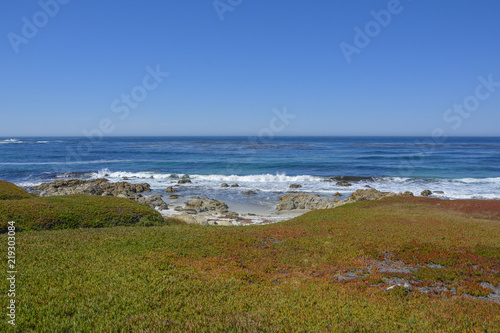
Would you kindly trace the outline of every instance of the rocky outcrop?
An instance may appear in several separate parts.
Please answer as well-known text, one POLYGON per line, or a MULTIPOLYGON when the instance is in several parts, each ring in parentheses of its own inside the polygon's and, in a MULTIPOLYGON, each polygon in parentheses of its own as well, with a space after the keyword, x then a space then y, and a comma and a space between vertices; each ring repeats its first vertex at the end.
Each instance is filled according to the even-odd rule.
POLYGON ((432 195, 432 191, 431 191, 427 189, 421 192, 421 196, 428 196, 432 195))
POLYGON ((234 188, 235 187, 239 187, 239 185, 237 184, 233 184, 230 186, 234 188))
POLYGON ((184 184, 191 183, 193 182, 189 179, 182 179, 178 181, 178 184, 184 184))
POLYGON ((223 188, 227 188, 230 186, 226 183, 222 183, 221 186, 223 188))
POLYGON ((87 181, 79 180, 61 180, 43 184, 30 188, 35 191, 39 191, 39 196, 56 196, 76 194, 103 195, 110 195, 117 196, 121 194, 130 197, 145 191, 150 191, 150 185, 146 183, 138 184, 133 184, 126 182, 109 183, 107 179, 98 179, 96 180, 87 181))
POLYGON ((279 211, 285 210, 304 209, 312 210, 321 209, 333 208, 337 206, 340 201, 335 198, 320 197, 319 195, 303 193, 298 194, 291 194, 280 197, 280 202, 276 209, 279 211))
POLYGON ((258 193, 252 190, 249 190, 243 193, 246 195, 248 195, 248 196, 257 194, 258 193))
POLYGON ((151 195, 153 196, 143 197, 137 197, 136 200, 137 201, 141 203, 145 203, 149 205, 149 206, 158 210, 166 210, 168 209, 168 205, 162 200, 162 196, 160 195, 151 195))
POLYGON ((364 190, 360 189, 356 190, 347 200, 347 202, 352 202, 368 200, 378 200, 387 197, 394 196, 397 194, 390 192, 382 192, 372 188, 364 190))
POLYGON ((151 208, 156 208, 161 210, 168 209, 167 204, 162 200, 160 195, 156 195, 144 197, 141 193, 151 191, 150 185, 146 183, 138 184, 134 184, 126 182, 109 183, 107 179, 87 180, 60 180, 49 183, 46 183, 30 188, 34 191, 39 192, 39 196, 45 197, 48 196, 59 196, 77 194, 81 194, 107 196, 113 196, 135 200, 139 202, 148 204, 151 208))
POLYGON ((303 185, 295 184, 291 184, 289 187, 289 188, 294 189, 301 188, 302 186, 303 185))
POLYGON ((352 184, 345 180, 340 180, 342 181, 338 181, 336 184, 337 186, 341 186, 346 187, 352 186, 352 184))
POLYGON ((164 191, 168 193, 173 193, 177 192, 177 189, 176 189, 171 186, 170 186, 164 191))
POLYGON ((193 200, 189 200, 185 202, 185 211, 190 210, 194 211, 195 213, 208 212, 218 212, 223 213, 228 211, 228 206, 223 202, 205 197, 200 198, 196 198, 193 200))
POLYGON ((415 195, 410 191, 406 191, 403 193, 399 193, 398 196, 401 197, 412 197, 415 195))

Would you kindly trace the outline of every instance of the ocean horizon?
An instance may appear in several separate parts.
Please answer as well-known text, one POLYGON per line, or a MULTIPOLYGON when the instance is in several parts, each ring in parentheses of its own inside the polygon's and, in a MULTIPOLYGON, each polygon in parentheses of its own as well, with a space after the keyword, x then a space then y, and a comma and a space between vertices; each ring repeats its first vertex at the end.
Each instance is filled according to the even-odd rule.
POLYGON ((164 189, 176 183, 179 177, 189 175, 193 183, 182 185, 186 195, 204 195, 238 205, 247 204, 272 208, 278 197, 289 190, 291 184, 301 185, 297 192, 314 193, 330 197, 338 192, 345 198, 358 188, 372 187, 381 191, 396 192, 412 191, 416 195, 428 189, 434 192, 433 196, 445 199, 500 199, 500 137, 449 137, 438 141, 428 137, 361 136, 286 136, 267 138, 236 136, 169 136, 83 137, 27 137, 0 138, 0 178, 27 188, 46 182, 63 179, 90 179, 105 178, 110 181, 147 182, 155 192, 165 194, 164 189), (348 180, 352 186, 346 187, 335 184, 340 179, 348 180), (238 184, 238 188, 222 189, 221 183, 238 184), (258 194, 251 197, 242 194, 250 189, 258 194))

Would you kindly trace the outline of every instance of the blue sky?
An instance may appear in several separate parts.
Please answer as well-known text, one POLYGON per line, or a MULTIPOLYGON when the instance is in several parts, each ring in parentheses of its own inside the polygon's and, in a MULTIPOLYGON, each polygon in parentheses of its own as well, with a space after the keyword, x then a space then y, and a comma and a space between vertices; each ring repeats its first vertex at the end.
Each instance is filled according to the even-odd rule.
POLYGON ((275 135, 430 135, 437 132, 450 136, 467 135, 500 135, 500 2, 495 0, 475 1, 432 1, 416 0, 364 1, 332 0, 296 1, 234 0, 162 1, 26 0, 5 2, 0 13, 1 60, 0 69, 0 137, 58 135, 167 135, 254 135, 271 132, 275 135), (286 113, 285 122, 275 115, 286 113), (154 70, 165 74, 150 75, 154 70))

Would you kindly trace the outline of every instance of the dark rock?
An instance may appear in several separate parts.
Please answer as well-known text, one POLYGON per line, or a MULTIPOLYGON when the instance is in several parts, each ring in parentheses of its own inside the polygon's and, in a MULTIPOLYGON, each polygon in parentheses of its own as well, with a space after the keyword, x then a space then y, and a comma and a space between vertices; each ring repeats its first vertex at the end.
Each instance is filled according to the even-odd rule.
POLYGON ((352 186, 352 184, 345 180, 340 180, 342 181, 338 181, 336 184, 337 186, 341 186, 346 187, 352 186))
POLYGON ((239 185, 237 184, 233 184, 230 186, 234 188, 235 187, 239 187, 239 185))
POLYGON ((300 188, 302 187, 302 185, 296 184, 292 184, 288 187, 291 188, 295 188, 293 189, 300 188))
POLYGON ((341 193, 337 192, 333 195, 336 197, 340 197, 341 195, 341 193))
POLYGON ((444 192, 442 191, 435 191, 432 193, 437 194, 444 194, 444 192))
POLYGON ((171 199, 179 199, 177 198, 181 197, 181 195, 173 194, 172 194, 168 197, 171 199))
POLYGON ((415 195, 410 191, 406 191, 403 193, 399 193, 398 196, 403 197, 412 197, 415 195))
POLYGON ((178 184, 182 184, 191 183, 193 182, 189 179, 182 179, 178 181, 178 184))
POLYGON ((252 190, 250 190, 243 193, 246 195, 254 195, 258 193, 252 190))
POLYGON ((227 188, 230 186, 226 183, 222 183, 221 186, 223 188, 227 188))
POLYGON ((432 195, 432 191, 431 191, 427 189, 428 190, 425 190, 421 192, 421 196, 428 196, 432 195))
POLYGON ((171 186, 169 186, 165 191, 168 193, 174 193, 178 191, 171 186))

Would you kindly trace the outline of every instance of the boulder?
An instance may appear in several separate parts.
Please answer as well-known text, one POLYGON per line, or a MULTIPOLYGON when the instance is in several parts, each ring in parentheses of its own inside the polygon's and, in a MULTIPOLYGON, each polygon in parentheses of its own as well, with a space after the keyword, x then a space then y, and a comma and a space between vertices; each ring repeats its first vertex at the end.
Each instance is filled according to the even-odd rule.
POLYGON ((298 194, 291 194, 280 197, 280 201, 276 209, 279 211, 285 210, 306 209, 311 210, 333 208, 337 206, 339 202, 339 200, 335 198, 322 197, 318 195, 305 193, 300 193, 298 194))
POLYGON ((168 209, 168 205, 164 202, 161 195, 150 195, 152 196, 144 197, 139 197, 137 201, 148 204, 150 207, 159 210, 166 210, 168 209))
POLYGON ((258 193, 252 190, 250 190, 243 193, 246 195, 254 195, 258 193))
POLYGON ((235 187, 239 187, 239 185, 237 184, 233 184, 230 186, 234 188, 235 187))
POLYGON ((145 183, 141 184, 133 184, 125 182, 110 183, 105 179, 98 179, 89 181, 77 180, 60 180, 49 183, 46 183, 30 188, 35 191, 41 191, 40 196, 58 196, 76 194, 101 195, 112 195, 117 196, 121 194, 128 197, 132 196, 136 193, 140 193, 146 191, 150 191, 150 185, 145 183))
POLYGON ((204 197, 204 198, 197 199, 193 200, 189 200, 185 202, 185 206, 186 210, 195 210, 197 213, 214 211, 217 212, 228 212, 228 206, 223 202, 217 200, 204 197))
POLYGON ((193 182, 189 179, 182 179, 178 181, 178 184, 182 184, 191 183, 193 182))
POLYGON ((412 197, 415 195, 410 191, 406 191, 403 193, 399 193, 398 196, 403 197, 412 197))
POLYGON ((173 193, 177 192, 177 190, 171 186, 169 186, 165 191, 168 193, 173 193))
POLYGON ((340 197, 341 195, 341 193, 339 192, 337 192, 333 195, 336 197, 340 197))
POLYGON ((222 183, 221 186, 223 188, 227 188, 230 186, 226 183, 222 183))
POLYGON ((338 181, 336 184, 337 186, 341 186, 346 187, 352 186, 353 185, 345 180, 340 180, 342 181, 338 181))
POLYGON ((421 196, 428 196, 432 195, 432 191, 431 191, 427 189, 421 192, 421 196))
POLYGON ((297 188, 301 188, 302 186, 303 185, 296 184, 292 184, 288 187, 290 188, 297 189, 297 188))
POLYGON ((432 193, 437 194, 444 194, 444 192, 442 191, 435 191, 432 193))
POLYGON ((171 199, 177 199, 182 196, 177 194, 172 194, 168 197, 171 199))
POLYGON ((382 192, 372 188, 364 190, 360 189, 356 190, 348 199, 347 201, 350 202, 360 201, 367 200, 378 200, 387 197, 391 196, 395 196, 397 194, 390 192, 382 192))

